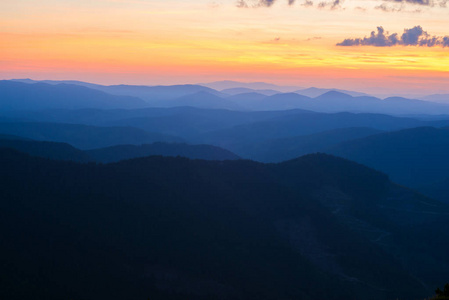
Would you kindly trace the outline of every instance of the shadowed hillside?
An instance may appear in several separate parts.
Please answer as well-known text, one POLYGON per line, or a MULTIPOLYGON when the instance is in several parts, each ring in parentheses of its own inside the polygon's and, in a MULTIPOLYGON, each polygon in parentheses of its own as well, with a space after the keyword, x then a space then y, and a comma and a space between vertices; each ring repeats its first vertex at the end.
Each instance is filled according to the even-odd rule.
POLYGON ((0 290, 4 299, 42 298, 109 299, 282 299, 419 299, 431 294, 434 285, 441 285, 440 279, 448 276, 447 242, 447 217, 448 207, 391 184, 385 175, 351 162, 326 155, 313 155, 276 165, 266 165, 249 161, 210 162, 177 158, 151 157, 104 165, 58 162, 27 156, 11 150, 0 150, 1 171, 0 206, 2 243, 0 264, 3 271, 0 290), (428 259, 435 259, 435 264, 421 264, 428 259), (436 212, 430 218, 423 210, 436 212), (433 236, 439 236, 440 241, 432 241, 433 236))
POLYGON ((80 162, 86 162, 93 161, 90 155, 80 150, 75 148, 69 144, 63 143, 40 141, 9 139, 5 137, 0 136, 0 147, 4 148, 8 148, 15 149, 21 152, 34 156, 53 159, 54 160, 66 160, 80 162))
POLYGON ((327 150, 326 152, 353 160, 381 171, 389 174, 390 178, 396 182, 415 188, 441 181, 449 176, 449 162, 447 158, 449 151, 449 128, 418 127, 410 129, 380 134, 345 142, 332 148, 327 150))
POLYGON ((321 113, 305 112, 298 114, 293 114, 281 116, 270 119, 213 131, 200 135, 195 142, 202 143, 213 144, 232 151, 239 155, 240 150, 255 144, 275 139, 280 139, 318 133, 330 130, 341 129, 355 127, 368 127, 377 130, 398 130, 412 127, 425 126, 448 126, 449 120, 433 121, 422 121, 415 119, 394 117, 386 115, 374 114, 363 114, 343 113, 329 114, 321 113))
POLYGON ((237 150, 236 150, 242 157, 264 162, 279 162, 292 159, 307 154, 322 152, 331 147, 342 142, 381 133, 383 131, 365 127, 354 127, 352 128, 346 128, 330 130, 308 135, 299 136, 280 139, 273 139, 247 145, 245 145, 237 150))
POLYGON ((70 144, 81 149, 90 149, 123 144, 137 144, 137 145, 159 141, 174 142, 179 142, 183 141, 179 138, 156 133, 147 132, 141 129, 129 127, 100 127, 83 125, 71 124, 43 123, 35 123, 29 122, 27 123, 0 123, 0 133, 3 134, 15 135, 35 140, 61 142, 70 144))

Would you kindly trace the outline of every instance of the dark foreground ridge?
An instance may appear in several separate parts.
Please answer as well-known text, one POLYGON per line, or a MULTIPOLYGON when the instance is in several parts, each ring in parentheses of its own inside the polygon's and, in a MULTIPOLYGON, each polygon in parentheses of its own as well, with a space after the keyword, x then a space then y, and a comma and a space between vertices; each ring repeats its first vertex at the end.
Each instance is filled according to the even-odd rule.
POLYGON ((121 145, 82 151, 66 143, 26 140, 20 140, 14 137, 0 137, 0 147, 14 149, 33 156, 58 160, 81 162, 93 162, 110 163, 133 158, 144 157, 153 155, 168 156, 180 156, 195 159, 214 160, 218 161, 225 160, 235 160, 240 158, 231 152, 215 146, 207 145, 191 145, 180 143, 165 143, 159 142, 150 144, 136 145, 121 145))
POLYGON ((385 175, 350 161, 322 154, 310 155, 279 164, 265 164, 241 160, 221 162, 158 157, 141 158, 103 165, 91 163, 85 164, 32 157, 10 149, 0 149, 0 233, 2 237, 0 251, 0 299, 316 299, 421 299, 432 294, 436 286, 443 286, 449 275, 448 206, 392 184, 385 175))

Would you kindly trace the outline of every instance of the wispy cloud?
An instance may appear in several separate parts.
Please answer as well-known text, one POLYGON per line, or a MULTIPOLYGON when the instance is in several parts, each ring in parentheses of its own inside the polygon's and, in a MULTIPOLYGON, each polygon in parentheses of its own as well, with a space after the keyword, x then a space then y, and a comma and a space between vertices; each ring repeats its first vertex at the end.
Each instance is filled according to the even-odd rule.
POLYGON ((305 40, 308 41, 319 40, 323 38, 321 37, 312 37, 305 40))
POLYGON ((398 7, 392 6, 390 6, 384 3, 382 3, 382 4, 375 7, 375 9, 380 10, 386 12, 397 12, 402 11, 402 6, 398 7))
POLYGON ((309 0, 305 0, 304 3, 301 4, 301 6, 308 7, 314 6, 314 5, 313 1, 309 0))
POLYGON ((449 47, 449 36, 432 36, 425 31, 420 25, 409 29, 404 29, 402 36, 397 33, 388 34, 382 26, 377 27, 377 32, 372 31, 369 37, 351 39, 351 38, 346 39, 336 45, 339 46, 366 46, 385 47, 389 47, 401 45, 406 46, 413 46, 434 47, 438 46, 445 47, 449 47))
POLYGON ((446 7, 447 1, 449 0, 385 0, 383 1, 395 3, 399 3, 403 5, 408 4, 420 6, 434 7, 437 6, 442 7, 446 7))
POLYGON ((383 0, 385 1, 399 3, 406 4, 410 4, 426 6, 435 6, 435 4, 439 3, 439 0, 383 0))
MULTIPOLYGON (((277 0, 238 0, 235 5, 240 8, 249 8, 268 7, 272 7, 277 0)), ((328 9, 333 10, 342 8, 341 6, 344 0, 332 0, 328 1, 322 1, 317 3, 316 7, 320 9, 328 9)), ((315 6, 314 1, 310 0, 304 0, 300 5, 304 7, 310 7, 315 6)), ((287 0, 288 5, 291 6, 295 4, 296 0, 287 0)))
POLYGON ((377 10, 379 10, 385 12, 401 12, 414 13, 418 13, 422 12, 422 9, 420 8, 416 8, 412 10, 408 9, 406 5, 402 4, 398 5, 389 5, 385 3, 381 3, 383 4, 373 7, 377 10))
MULTIPOLYGON (((238 0, 236 4, 236 6, 241 8, 256 7, 270 7, 277 1, 275 0, 238 0)), ((293 5, 295 2, 295 0, 288 0, 288 5, 293 5)))

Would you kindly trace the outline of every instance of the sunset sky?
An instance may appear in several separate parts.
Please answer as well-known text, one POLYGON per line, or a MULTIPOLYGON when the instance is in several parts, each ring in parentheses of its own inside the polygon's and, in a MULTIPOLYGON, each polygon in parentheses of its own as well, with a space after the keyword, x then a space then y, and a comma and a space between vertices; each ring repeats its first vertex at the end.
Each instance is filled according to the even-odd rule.
POLYGON ((24 78, 41 79, 73 79, 106 84, 126 83, 148 85, 209 82, 218 80, 261 81, 305 87, 333 87, 380 93, 449 93, 449 4, 444 1, 417 0, 397 1, 370 0, 322 1, 286 1, 182 0, 0 0, 0 79, 24 78), (376 34, 370 38, 372 30, 376 34))

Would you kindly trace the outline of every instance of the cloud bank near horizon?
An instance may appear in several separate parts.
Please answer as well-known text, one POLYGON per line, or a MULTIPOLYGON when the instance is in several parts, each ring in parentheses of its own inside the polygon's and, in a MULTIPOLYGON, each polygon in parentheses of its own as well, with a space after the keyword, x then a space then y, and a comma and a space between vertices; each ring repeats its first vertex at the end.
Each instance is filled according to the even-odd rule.
POLYGON ((395 33, 390 34, 384 30, 383 26, 378 26, 377 31, 372 31, 369 37, 359 38, 349 38, 345 39, 341 42, 336 44, 338 46, 343 46, 347 47, 354 46, 370 46, 381 47, 404 46, 441 47, 449 47, 449 36, 433 36, 429 34, 419 25, 409 29, 405 29, 402 35, 395 33))

